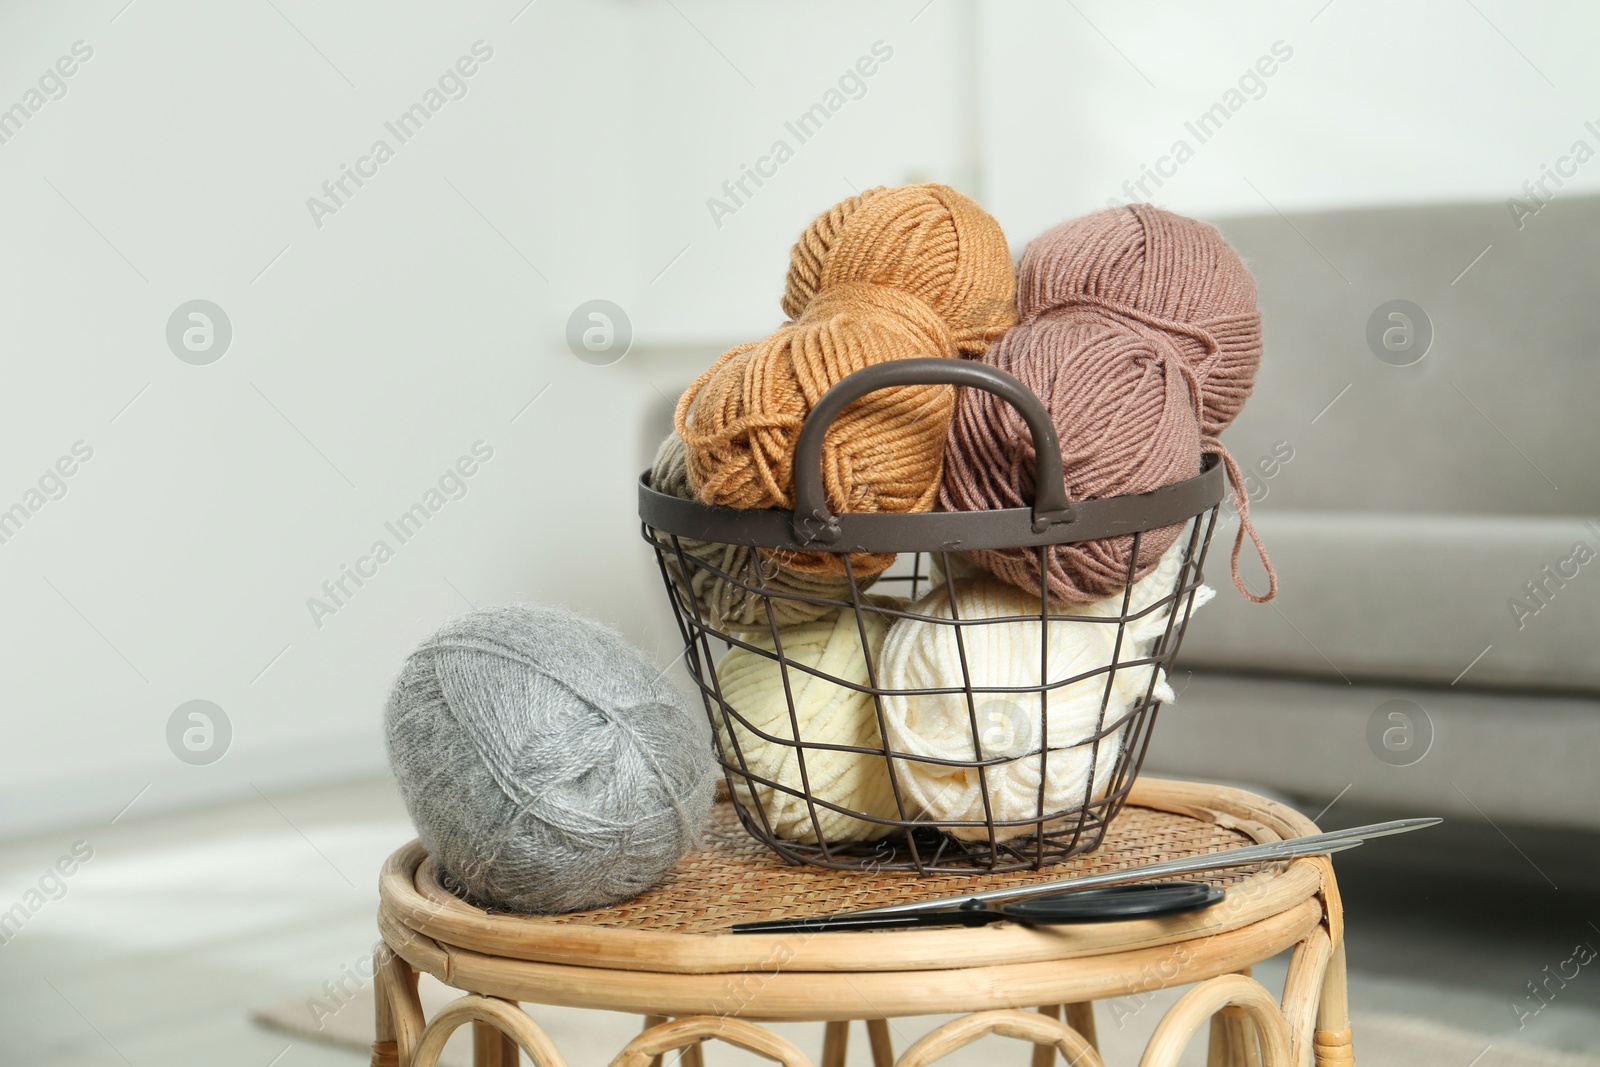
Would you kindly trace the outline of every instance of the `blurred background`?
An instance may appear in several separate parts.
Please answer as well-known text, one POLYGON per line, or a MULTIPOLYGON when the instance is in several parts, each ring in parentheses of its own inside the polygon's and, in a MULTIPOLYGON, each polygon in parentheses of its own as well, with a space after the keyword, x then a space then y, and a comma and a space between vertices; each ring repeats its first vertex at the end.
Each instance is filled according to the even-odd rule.
POLYGON ((667 430, 675 397, 721 350, 774 329, 790 242, 819 209, 869 186, 939 180, 973 195, 1000 220, 1015 254, 1050 224, 1110 205, 1145 200, 1216 223, 1246 257, 1260 285, 1267 349, 1254 399, 1223 441, 1249 473, 1253 513, 1281 574, 1281 601, 1254 608, 1228 588, 1193 627, 1148 768, 1277 791, 1331 827, 1386 813, 1447 815, 1447 828, 1343 856, 1356 1006, 1569 1057, 1600 1049, 1600 975, 1538 985, 1600 932, 1600 562, 1600 359, 1600 71, 1592 61, 1600 15, 1591 5, 1477 0, 1184 4, 973 0, 745 5, 704 0, 511 0, 444 5, 112 0, 0 8, 0 314, 7 332, 0 424, 0 650, 8 691, 0 756, 0 911, 24 900, 59 856, 78 857, 59 894, 0 932, 0 1058, 21 1063, 202 1063, 223 1040, 253 1063, 359 1063, 362 1057, 249 1023, 250 1011, 307 998, 371 950, 376 866, 409 833, 385 773, 379 711, 399 661, 421 637, 466 607, 522 599, 563 603, 619 628, 665 667, 681 649, 635 516, 634 481, 667 430), (601 352, 575 342, 598 311, 613 339, 601 352))

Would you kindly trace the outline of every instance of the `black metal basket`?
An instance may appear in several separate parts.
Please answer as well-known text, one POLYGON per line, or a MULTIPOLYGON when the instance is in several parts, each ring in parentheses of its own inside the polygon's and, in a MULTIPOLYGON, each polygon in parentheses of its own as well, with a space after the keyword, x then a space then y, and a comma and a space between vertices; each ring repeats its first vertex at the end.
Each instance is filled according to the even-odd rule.
POLYGON ((950 359, 907 359, 866 368, 841 380, 816 403, 795 443, 795 511, 720 508, 656 491, 643 475, 638 500, 644 537, 654 548, 685 646, 687 670, 704 699, 730 795, 745 829, 788 861, 836 868, 949 872, 1038 868, 1096 848, 1124 803, 1144 758, 1160 702, 1157 683, 1177 653, 1195 598, 1225 485, 1222 465, 1208 455, 1198 476, 1149 493, 1073 503, 1064 494, 1059 441, 1044 406, 1019 380, 984 364, 950 359), (826 505, 821 469, 823 440, 829 423, 850 403, 879 388, 940 384, 987 390, 1012 404, 1029 426, 1037 457, 1035 506, 991 511, 834 515, 826 505), (960 619, 956 574, 966 550, 1034 549, 1043 575, 1050 546, 1123 536, 1133 539, 1121 595, 1089 609, 1028 595, 1026 613, 960 619), (940 686, 889 685, 869 635, 888 626, 924 626, 957 651, 959 676, 940 686), (859 633, 864 675, 843 678, 787 652, 778 609, 801 605, 859 633), (727 568, 707 546, 787 551, 841 554, 846 588, 835 598, 773 587, 767 566, 727 568), (1038 643, 1036 680, 1030 684, 975 684, 967 655, 980 626, 1006 626, 1038 643), (959 757, 931 755, 908 746, 885 709, 904 709, 919 701, 964 708, 959 757), (821 737, 841 724, 806 721, 794 693, 821 680, 863 706, 868 744, 821 737), (724 695, 717 664, 727 655, 757 656, 781 686, 783 704, 759 714, 724 695), (1104 627, 1109 656, 1067 676, 1051 677, 1052 626, 1104 627), (949 616, 868 594, 853 570, 851 553, 903 553, 873 591, 900 588, 916 599, 940 582, 949 616), (761 608, 756 626, 717 625, 694 590, 696 579, 729 583, 761 608), (1097 720, 1080 735, 1057 741, 1048 718, 1054 697, 1103 684, 1097 720), (916 799, 923 779, 965 782, 982 806, 960 819, 916 799), (1038 798, 1023 811, 998 812, 990 797, 995 780, 1017 768, 1038 773, 1038 798), (1136 576, 1134 567, 1144 533, 1181 524, 1183 529, 1154 576, 1136 576), (859 782, 869 775, 883 800, 872 810, 819 781, 843 764, 859 782), (996 752, 983 723, 998 701, 1005 715, 1030 721, 1006 723, 1009 748, 996 752), (1084 778, 1081 794, 1051 797, 1051 762, 1084 778), (1121 709, 1112 698, 1131 673, 1138 693, 1121 709), (1015 726, 1034 742, 1017 751, 1015 726))

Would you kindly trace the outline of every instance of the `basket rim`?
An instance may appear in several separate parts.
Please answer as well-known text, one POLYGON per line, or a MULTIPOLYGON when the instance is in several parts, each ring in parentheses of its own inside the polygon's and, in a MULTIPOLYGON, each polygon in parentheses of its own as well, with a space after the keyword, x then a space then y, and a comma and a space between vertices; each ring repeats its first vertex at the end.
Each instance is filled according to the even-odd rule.
POLYGON ((908 513, 844 513, 835 517, 837 540, 805 541, 795 535, 806 521, 795 512, 783 509, 738 509, 670 496, 652 489, 649 470, 640 473, 638 487, 638 514, 644 524, 659 533, 703 541, 768 549, 842 554, 961 551, 1061 545, 1135 534, 1188 521, 1220 504, 1226 490, 1225 468, 1217 455, 1205 454, 1199 475, 1152 491, 1074 502, 1069 518, 1036 533, 1034 508, 908 513))

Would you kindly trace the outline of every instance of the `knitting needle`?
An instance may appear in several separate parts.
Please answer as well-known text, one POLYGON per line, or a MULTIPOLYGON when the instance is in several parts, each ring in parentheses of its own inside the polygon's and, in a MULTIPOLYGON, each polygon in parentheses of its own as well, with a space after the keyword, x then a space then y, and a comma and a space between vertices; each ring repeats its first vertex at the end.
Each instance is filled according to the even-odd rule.
POLYGON ((983 902, 1011 901, 1068 890, 1123 884, 1154 878, 1272 861, 1329 852, 1356 845, 1373 838, 1403 833, 1439 824, 1441 818, 1416 818, 1398 820, 1255 845, 1132 867, 1104 873, 1015 887, 1004 887, 930 901, 885 906, 857 912, 853 914, 890 914, 919 908, 949 906, 971 900, 983 902))
MULTIPOLYGON (((1412 818, 1367 825, 1343 830, 1230 849, 1096 874, 1021 886, 996 888, 944 898, 839 913, 850 917, 903 914, 975 903, 1013 901, 1075 890, 1127 884, 1155 878, 1248 865, 1340 851, 1357 846, 1366 840, 1403 833, 1441 823, 1441 818, 1412 818)), ((787 920, 796 929, 807 929, 808 919, 787 920)), ((773 932, 777 922, 759 924, 764 932, 773 932)), ((825 916, 808 920, 814 924, 825 916)))

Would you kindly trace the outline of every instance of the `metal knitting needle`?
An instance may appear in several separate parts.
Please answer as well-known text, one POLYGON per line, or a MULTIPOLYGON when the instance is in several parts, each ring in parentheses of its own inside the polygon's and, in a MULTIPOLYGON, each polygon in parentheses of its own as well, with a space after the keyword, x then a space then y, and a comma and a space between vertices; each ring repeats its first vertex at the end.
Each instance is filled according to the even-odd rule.
POLYGON ((891 905, 845 913, 852 916, 887 915, 960 905, 971 901, 984 902, 1013 901, 1068 891, 1126 884, 1156 878, 1335 852, 1354 847, 1369 839, 1403 833, 1441 823, 1441 818, 1412 818, 1373 824, 1337 831, 1224 850, 1217 852, 1126 868, 1114 871, 1022 886, 991 889, 933 900, 891 905))

